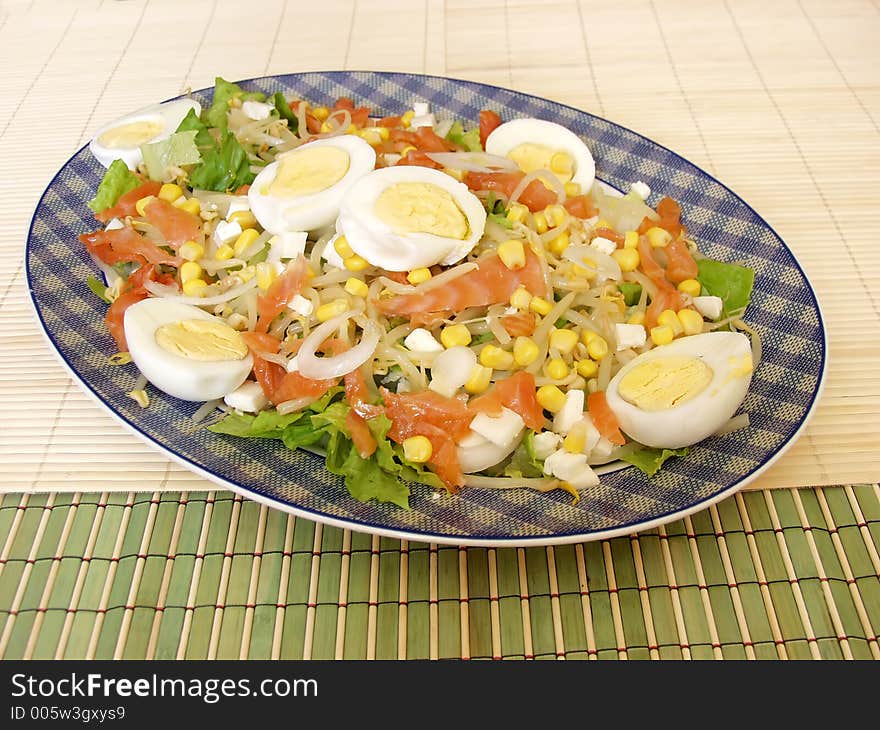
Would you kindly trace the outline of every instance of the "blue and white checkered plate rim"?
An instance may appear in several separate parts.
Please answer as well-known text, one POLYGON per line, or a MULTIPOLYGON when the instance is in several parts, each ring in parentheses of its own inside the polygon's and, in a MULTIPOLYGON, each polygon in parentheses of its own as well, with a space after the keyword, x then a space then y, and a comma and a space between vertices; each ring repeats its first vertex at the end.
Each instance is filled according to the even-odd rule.
MULTIPOLYGON (((755 290, 745 320, 761 334, 764 354, 741 410, 750 414, 750 427, 702 442, 685 458, 673 459, 651 480, 632 466, 603 476, 599 486, 585 491, 576 506, 565 492, 469 489, 434 500, 431 488, 412 484, 411 510, 352 499, 339 478, 327 472, 320 457, 301 451, 290 451, 277 441, 236 439, 193 426, 190 416, 199 405, 180 401, 152 389, 150 408, 142 409, 125 395, 137 378, 134 366, 110 366, 106 360, 115 348, 103 322, 105 306, 89 289, 86 281, 97 269, 76 236, 96 227, 86 203, 93 195, 104 171, 84 146, 56 174, 37 205, 27 240, 26 267, 33 304, 49 341, 78 384, 122 424, 175 461, 223 487, 303 517, 343 527, 405 539, 454 544, 517 545, 564 543, 612 537, 647 529, 697 511, 729 495, 754 478, 789 447, 803 427, 819 395, 826 363, 825 334, 817 299, 799 264, 781 239, 753 209, 719 181, 667 149, 623 127, 587 113, 531 95, 477 83, 423 75, 367 72, 317 72, 258 78, 241 83, 247 88, 327 105, 343 94, 383 115, 398 114, 417 98, 427 100, 438 116, 474 121, 482 108, 495 109, 504 118, 535 117, 556 121, 585 138, 595 157, 599 178, 620 189, 639 179, 652 187, 651 205, 666 194, 681 202, 684 221, 706 256, 743 263, 756 271, 755 290)), ((211 89, 193 94, 203 104, 210 101, 211 89)))

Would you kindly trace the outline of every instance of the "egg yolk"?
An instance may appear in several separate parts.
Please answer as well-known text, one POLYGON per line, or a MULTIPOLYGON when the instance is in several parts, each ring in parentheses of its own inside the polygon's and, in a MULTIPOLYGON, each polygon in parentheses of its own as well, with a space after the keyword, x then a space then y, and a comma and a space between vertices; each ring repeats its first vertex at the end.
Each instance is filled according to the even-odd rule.
POLYGON ((103 133, 98 139, 99 144, 112 149, 137 147, 151 139, 162 132, 164 128, 164 121, 160 119, 147 119, 133 122, 115 127, 103 133))
POLYGON ((693 398, 701 393, 713 379, 713 370, 700 358, 677 356, 653 358, 634 368, 623 377, 618 386, 618 392, 623 399, 644 411, 659 411, 672 408, 693 398))
POLYGON ((241 360, 247 355, 248 349, 239 333, 228 325, 218 321, 195 319, 164 324, 155 331, 156 343, 169 353, 192 360, 206 362, 229 361, 241 360))
MULTIPOLYGON (((543 145, 527 142, 519 145, 508 152, 507 156, 516 163, 523 172, 530 173, 540 169, 551 170, 551 160, 558 151, 543 145)), ((554 170, 554 174, 563 183, 571 181, 573 174, 572 169, 566 172, 554 170)))
POLYGON ((333 146, 312 147, 307 145, 294 153, 280 158, 276 174, 272 182, 261 193, 283 198, 310 195, 323 191, 340 181, 349 170, 350 160, 348 153, 344 150, 333 146))
POLYGON ((391 227, 396 234, 416 233, 427 233, 447 238, 463 240, 469 235, 468 220, 451 194, 439 186, 429 183, 406 182, 392 185, 384 189, 375 203, 374 211, 378 218, 391 227))

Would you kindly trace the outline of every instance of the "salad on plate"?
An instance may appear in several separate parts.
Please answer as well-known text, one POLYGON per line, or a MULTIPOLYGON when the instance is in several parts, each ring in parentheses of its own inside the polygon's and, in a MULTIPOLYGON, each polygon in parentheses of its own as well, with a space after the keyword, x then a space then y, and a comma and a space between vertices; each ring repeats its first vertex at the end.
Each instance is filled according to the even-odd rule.
POLYGON ((602 466, 626 461, 652 476, 663 464, 709 436, 748 425, 748 414, 736 415, 760 358, 760 338, 742 319, 755 278, 752 269, 703 257, 688 233, 677 201, 657 195, 637 179, 624 195, 598 180, 590 147, 579 135, 554 122, 529 118, 505 119, 489 108, 475 120, 439 119, 418 99, 398 116, 380 116, 344 97, 331 107, 250 91, 218 77, 209 109, 186 97, 140 110, 101 128, 88 147, 107 172, 89 205, 102 227, 78 237, 103 273, 88 284, 107 303, 106 326, 116 345, 110 364, 136 366, 141 376, 128 395, 149 409, 149 387, 198 404, 192 420, 226 438, 269 438, 324 454, 328 471, 342 476, 352 497, 408 506, 411 481, 454 492, 462 488, 566 490, 578 501, 580 492, 599 483, 602 466))

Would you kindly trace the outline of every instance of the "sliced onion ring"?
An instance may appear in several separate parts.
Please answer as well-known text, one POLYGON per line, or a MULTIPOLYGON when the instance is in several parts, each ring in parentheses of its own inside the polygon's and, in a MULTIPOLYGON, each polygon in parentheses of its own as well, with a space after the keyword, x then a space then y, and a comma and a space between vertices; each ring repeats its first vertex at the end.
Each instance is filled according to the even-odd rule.
POLYGON ((372 356, 380 340, 381 331, 378 325, 370 320, 364 319, 359 321, 363 328, 363 335, 359 343, 340 355, 329 357, 317 357, 316 352, 328 337, 350 319, 355 316, 356 312, 347 312, 324 322, 314 329, 303 341, 297 355, 298 370, 303 376, 313 379, 327 379, 346 375, 359 367, 372 356))
POLYGON ((426 156, 447 168, 471 172, 482 172, 515 171, 519 169, 513 161, 505 157, 479 152, 427 152, 426 156))
POLYGON ((571 245, 566 248, 562 254, 564 258, 578 265, 596 272, 598 281, 608 279, 618 281, 623 278, 619 263, 612 257, 605 254, 590 246, 584 245, 571 245))

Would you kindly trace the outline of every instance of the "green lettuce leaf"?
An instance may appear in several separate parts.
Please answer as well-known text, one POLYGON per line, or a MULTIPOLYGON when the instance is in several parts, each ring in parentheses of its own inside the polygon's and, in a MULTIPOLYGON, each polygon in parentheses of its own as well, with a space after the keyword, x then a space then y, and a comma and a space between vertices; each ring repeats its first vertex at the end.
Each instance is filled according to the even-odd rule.
POLYGON ((459 121, 455 121, 446 136, 446 139, 462 147, 467 151, 476 152, 484 151, 480 141, 479 129, 475 128, 465 133, 463 126, 459 121))
POLYGON ((177 128, 176 133, 192 131, 196 131, 195 141, 196 147, 200 150, 214 147, 216 143, 215 139, 211 135, 206 124, 199 118, 194 109, 190 109, 177 128))
POLYGON ((100 212, 115 205, 121 196, 141 185, 143 181, 128 169, 127 165, 122 160, 118 159, 113 161, 105 173, 99 186, 95 197, 87 203, 90 209, 96 213, 100 212))
POLYGON ((529 430, 519 445, 514 451, 510 458, 509 462, 504 469, 503 475, 515 478, 534 478, 543 477, 543 461, 537 458, 534 451, 534 431, 529 430))
POLYGON ((263 411, 256 415, 231 412, 222 420, 207 427, 212 432, 240 437, 263 438, 272 438, 281 439, 286 429, 303 417, 303 413, 280 414, 273 410, 263 411))
POLYGON ((169 182, 175 178, 174 169, 200 162, 201 156, 196 144, 197 130, 176 132, 169 137, 154 143, 142 145, 141 150, 149 179, 160 182, 169 182))
POLYGON ((707 259, 698 260, 698 278, 706 294, 721 297, 723 304, 721 319, 735 312, 744 310, 749 303, 754 282, 755 273, 753 269, 733 264, 707 259))
POLYGON ((295 134, 298 130, 298 119, 291 109, 290 106, 282 92, 276 92, 272 98, 273 104, 281 119, 286 119, 288 122, 288 129, 295 134))
POLYGON ((642 288, 641 284, 629 282, 619 282, 617 285, 619 289, 624 296, 626 306, 632 306, 638 303, 640 297, 642 292, 642 288))
POLYGON ((87 284, 90 290, 105 303, 111 303, 111 301, 106 295, 106 290, 107 288, 103 281, 94 276, 89 276, 87 280, 87 284))
POLYGON ((218 76, 215 80, 215 85, 212 103, 211 107, 204 113, 204 120, 209 127, 215 127, 225 132, 227 128, 227 114, 231 100, 237 98, 243 101, 250 100, 262 101, 266 98, 264 94, 257 92, 246 92, 235 83, 229 82, 218 76))
POLYGON ((689 448, 684 448, 675 450, 665 449, 658 449, 646 447, 645 448, 620 458, 622 460, 634 465, 650 477, 654 475, 668 459, 677 456, 684 456, 688 454, 689 448))
POLYGON ((231 132, 224 130, 219 145, 202 152, 202 162, 192 172, 190 176, 190 185, 195 188, 224 192, 228 190, 234 190, 243 185, 250 184, 256 176, 250 171, 250 163, 247 153, 231 132))

